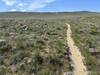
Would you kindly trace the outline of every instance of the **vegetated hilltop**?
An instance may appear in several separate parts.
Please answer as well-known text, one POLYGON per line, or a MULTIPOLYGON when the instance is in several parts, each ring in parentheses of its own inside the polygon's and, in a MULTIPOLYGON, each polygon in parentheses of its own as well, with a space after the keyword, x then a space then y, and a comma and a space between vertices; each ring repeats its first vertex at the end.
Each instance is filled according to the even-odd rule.
POLYGON ((91 72, 91 74, 89 75, 100 75, 100 16, 92 15, 93 16, 81 17, 78 19, 71 21, 70 23, 72 26, 73 33, 73 37, 77 45, 81 50, 81 51, 85 58, 85 63, 87 66, 89 72, 91 72))
POLYGON ((67 16, 68 18, 71 17, 75 16, 73 17, 78 16, 87 16, 91 15, 89 16, 96 15, 100 15, 99 13, 95 12, 84 11, 80 11, 78 12, 1 12, 0 15, 0 19, 5 18, 5 19, 9 18, 9 19, 13 18, 20 19, 22 18, 27 19, 32 19, 30 18, 35 19, 65 19, 67 16))
POLYGON ((69 62, 65 59, 67 58, 66 56, 68 48, 66 42, 66 32, 67 28, 64 23, 65 22, 57 21, 59 22, 55 21, 40 20, 34 19, 31 20, 27 19, 23 20, 25 19, 18 20, 14 19, 0 19, 0 75, 15 75, 13 74, 20 75, 50 75, 48 74, 55 75, 63 75, 63 73, 69 70, 69 62))
POLYGON ((88 70, 92 72, 92 74, 90 75, 99 75, 100 63, 100 55, 92 55, 88 50, 91 48, 95 48, 96 50, 100 50, 99 45, 100 47, 100 34, 99 27, 100 29, 100 24, 99 19, 100 21, 100 15, 99 13, 82 11, 80 12, 66 12, 46 13, 42 13, 24 12, 26 13, 18 12, 4 12, 0 13, 0 75, 15 75, 13 74, 19 75, 23 75, 21 74, 28 75, 63 75, 64 72, 71 71, 70 63, 68 59, 70 59, 69 56, 69 50, 67 46, 66 39, 67 36, 66 35, 67 28, 65 22, 70 23, 71 27, 72 25, 73 37, 80 49, 82 53, 85 57, 86 65, 88 66, 88 70))

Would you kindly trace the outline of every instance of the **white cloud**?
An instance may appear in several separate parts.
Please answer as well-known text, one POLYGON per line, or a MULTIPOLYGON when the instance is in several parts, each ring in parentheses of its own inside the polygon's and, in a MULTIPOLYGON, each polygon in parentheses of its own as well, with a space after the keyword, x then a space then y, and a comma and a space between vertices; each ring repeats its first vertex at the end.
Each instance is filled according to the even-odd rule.
POLYGON ((16 7, 17 11, 35 11, 41 8, 43 8, 47 6, 51 3, 57 0, 30 0, 29 2, 25 1, 25 2, 20 1, 20 2, 16 0, 2 0, 5 1, 7 5, 13 5, 15 9, 16 7), (14 4, 16 4, 16 6, 12 4, 16 3, 14 4), (16 1, 17 2, 15 2, 15 1, 16 1))
POLYGON ((18 10, 15 9, 10 9, 12 10, 8 10, 13 12, 18 10))
POLYGON ((23 3, 19 3, 18 6, 24 6, 24 4, 23 3))
POLYGON ((27 11, 23 9, 19 11, 24 12, 27 11))
POLYGON ((26 3, 19 3, 17 4, 19 7, 23 7, 29 4, 26 3))
POLYGON ((52 2, 56 0, 37 0, 37 1, 30 4, 29 9, 33 9, 34 10, 40 8, 42 8, 46 6, 52 2))
POLYGON ((1 0, 6 3, 6 5, 10 6, 14 4, 16 1, 14 0, 1 0))
POLYGON ((26 4, 27 10, 31 11, 32 9, 34 11, 35 10, 46 7, 46 6, 55 1, 56 0, 34 0, 34 1, 28 4, 26 4))
POLYGON ((47 4, 43 2, 34 2, 30 4, 28 8, 29 10, 33 10, 45 7, 47 4))
POLYGON ((48 3, 56 1, 54 0, 43 0, 48 3))

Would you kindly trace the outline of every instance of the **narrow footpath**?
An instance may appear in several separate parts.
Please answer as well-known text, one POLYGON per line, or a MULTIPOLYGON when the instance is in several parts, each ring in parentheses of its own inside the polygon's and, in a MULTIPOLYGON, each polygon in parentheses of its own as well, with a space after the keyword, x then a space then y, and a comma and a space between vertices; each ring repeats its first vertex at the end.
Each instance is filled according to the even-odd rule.
POLYGON ((72 36, 72 32, 71 29, 70 24, 66 24, 68 27, 67 32, 66 36, 67 34, 67 40, 68 46, 72 55, 71 54, 71 58, 74 64, 74 72, 73 70, 74 75, 88 75, 87 69, 83 62, 84 61, 84 57, 82 56, 80 51, 78 47, 75 45, 74 41, 71 36, 72 36))

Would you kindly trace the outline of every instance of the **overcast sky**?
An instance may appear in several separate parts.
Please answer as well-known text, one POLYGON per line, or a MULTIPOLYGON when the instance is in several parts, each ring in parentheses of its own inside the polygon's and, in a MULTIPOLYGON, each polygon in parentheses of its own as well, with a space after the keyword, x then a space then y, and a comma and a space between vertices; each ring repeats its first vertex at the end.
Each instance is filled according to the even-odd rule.
POLYGON ((52 12, 56 11, 54 12, 65 11, 99 11, 100 13, 100 0, 0 0, 0 12, 9 11, 17 11, 32 12, 52 12))

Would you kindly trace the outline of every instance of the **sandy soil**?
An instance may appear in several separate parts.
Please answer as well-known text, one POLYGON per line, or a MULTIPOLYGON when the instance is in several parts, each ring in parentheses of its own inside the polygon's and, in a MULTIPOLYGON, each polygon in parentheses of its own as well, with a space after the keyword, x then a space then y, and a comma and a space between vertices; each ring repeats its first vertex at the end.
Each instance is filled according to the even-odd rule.
POLYGON ((83 62, 84 61, 84 57, 82 56, 80 51, 78 47, 75 45, 74 41, 71 36, 72 34, 72 33, 71 29, 70 24, 65 24, 68 26, 67 35, 67 41, 70 51, 72 55, 71 54, 71 58, 74 64, 74 75, 88 75, 87 69, 83 62))

